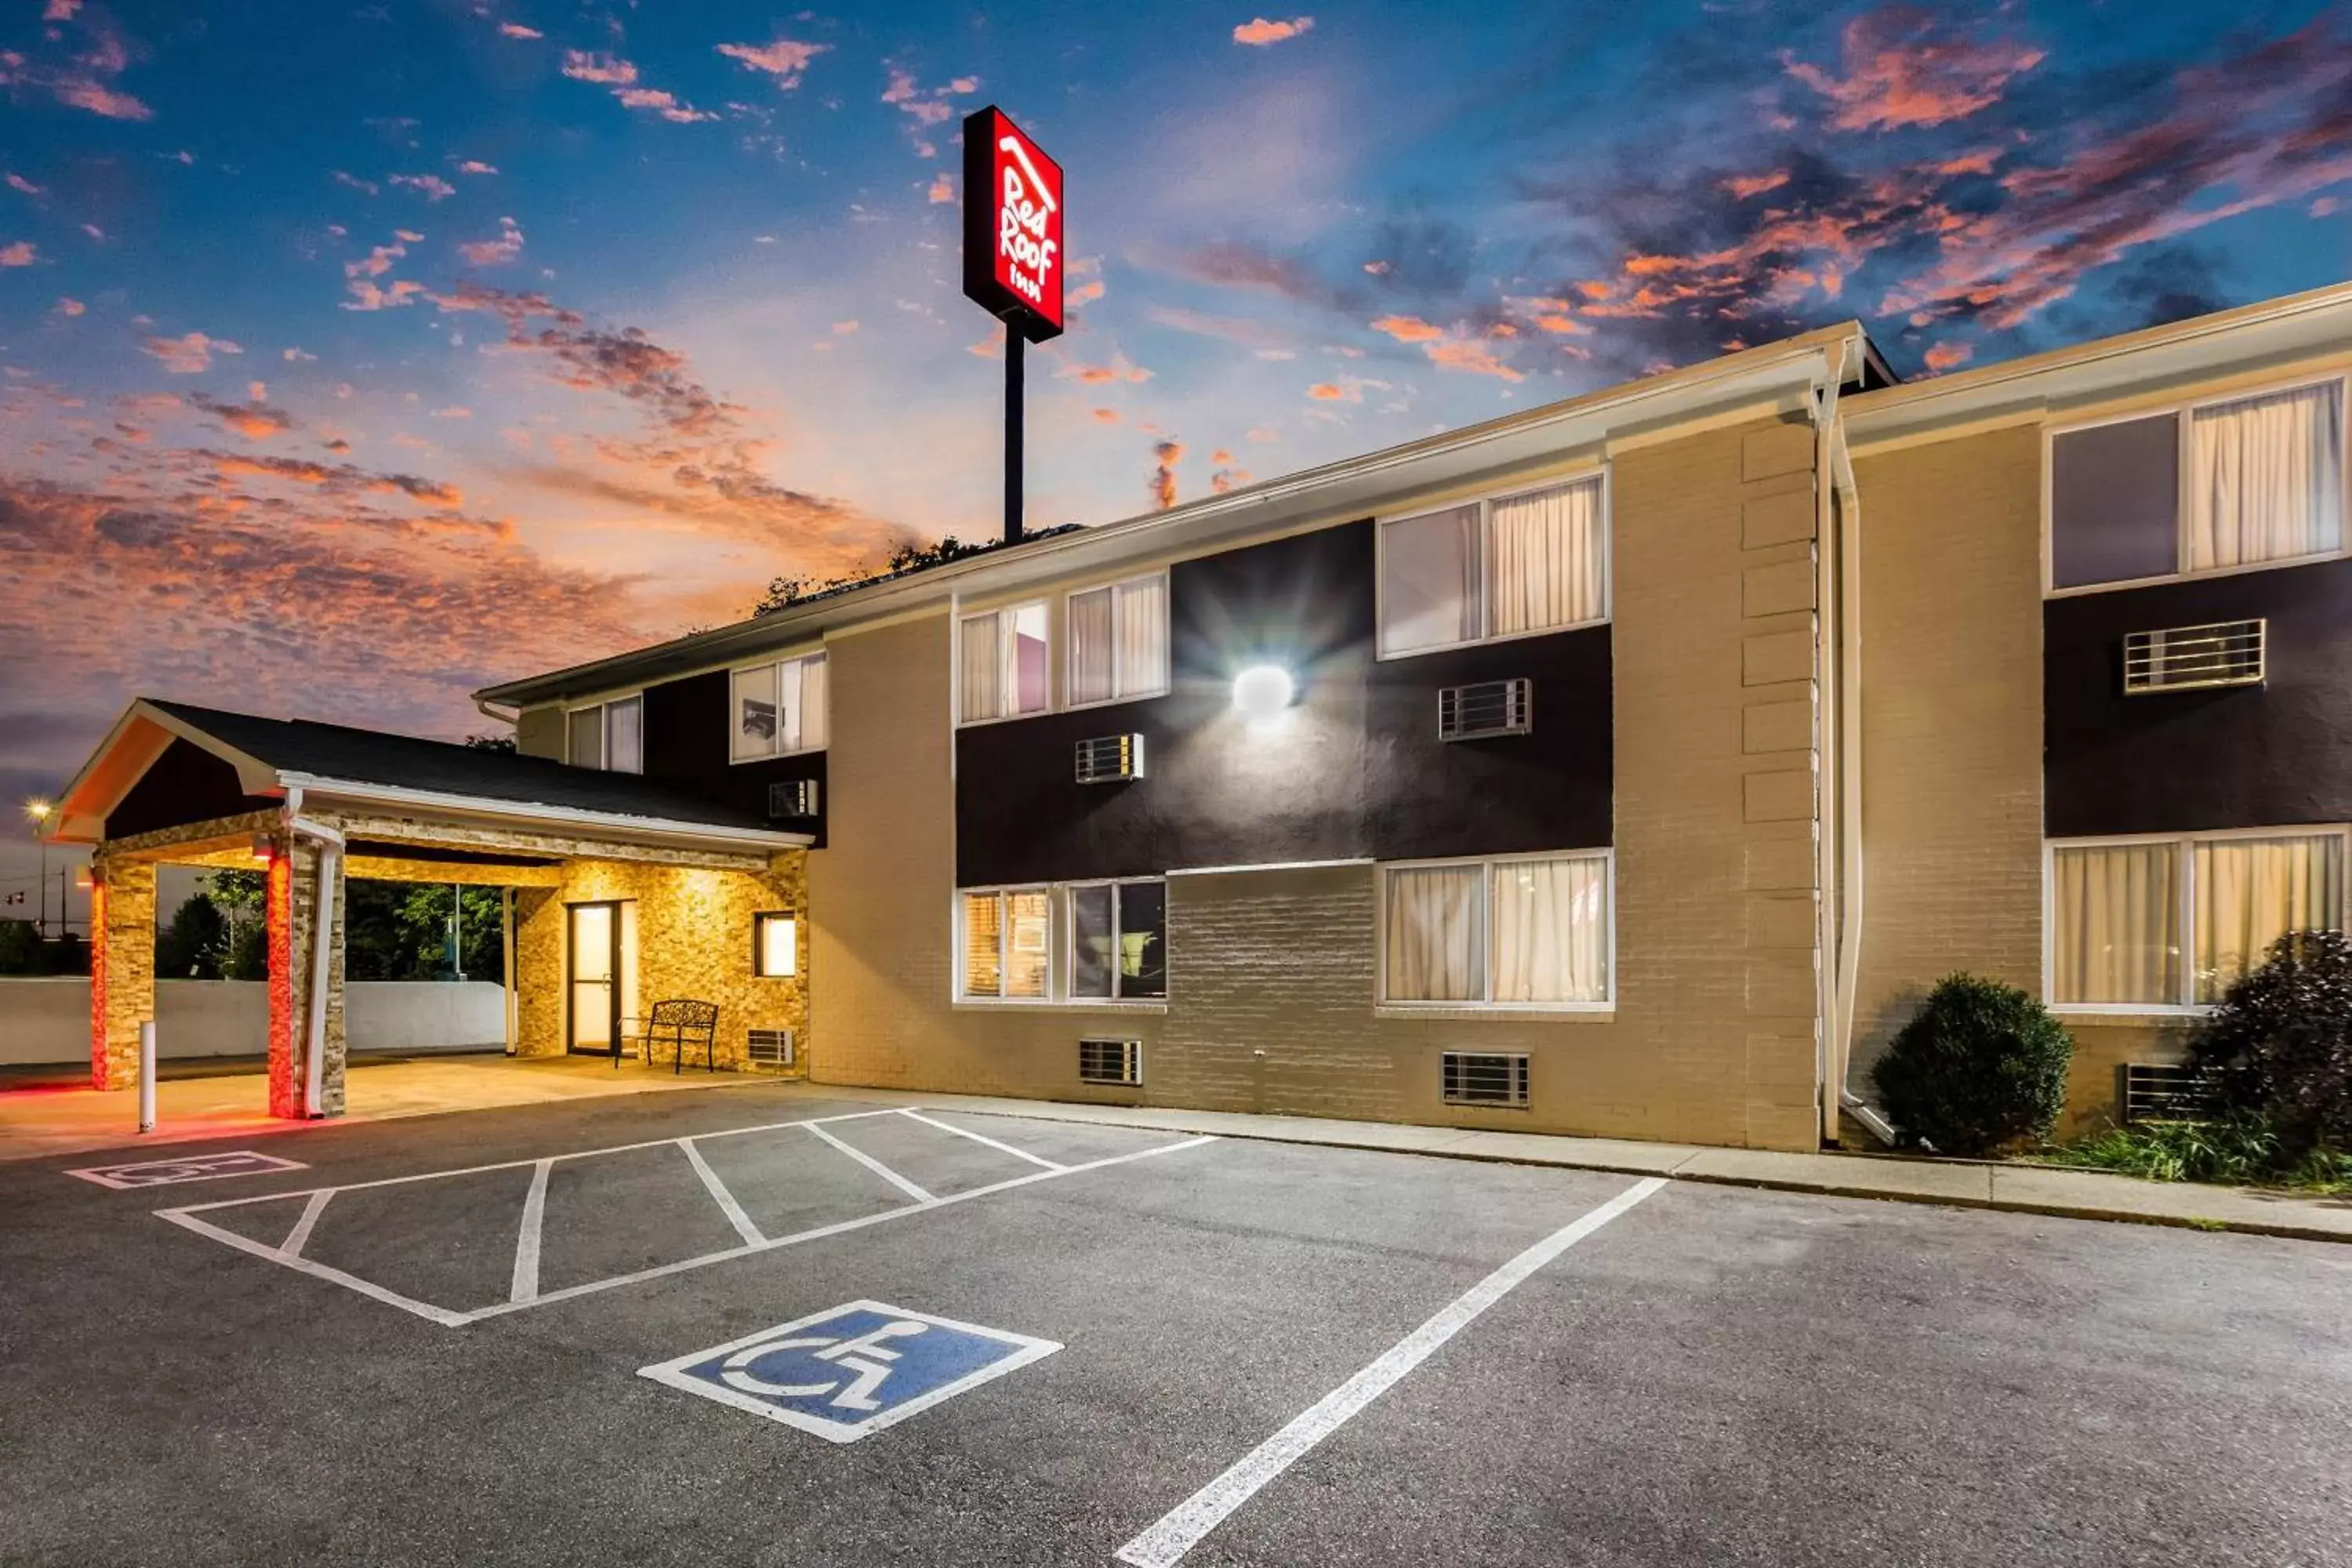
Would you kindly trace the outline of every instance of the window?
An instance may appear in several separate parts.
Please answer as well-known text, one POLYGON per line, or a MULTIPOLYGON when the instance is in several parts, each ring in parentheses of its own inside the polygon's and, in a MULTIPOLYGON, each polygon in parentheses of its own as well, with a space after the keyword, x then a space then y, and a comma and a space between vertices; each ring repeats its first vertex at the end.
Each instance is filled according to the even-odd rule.
POLYGON ((1383 657, 1438 649, 1489 638, 1527 635, 1601 621, 1610 614, 1604 483, 1597 477, 1384 522, 1379 530, 1380 652, 1383 657))
POLYGON ((2338 553, 2344 549, 2344 384, 2332 381, 2054 432, 2051 438, 2051 587, 2063 590, 2227 570, 2338 553))
POLYGON ((2345 830, 2331 828, 2055 843, 2051 847, 2047 992, 2053 1005, 2095 1010, 2130 1011, 2194 1007, 2215 1002, 2231 983, 2261 961, 2271 942, 2288 931, 2344 926, 2345 830))
POLYGON ((1166 994, 1166 901, 1164 883, 1155 878, 1121 881, 961 891, 959 895, 959 996, 965 1000, 1017 1000, 1082 1003, 1162 1000, 1166 994))
POLYGON ((827 659, 822 652, 733 671, 731 676, 733 727, 730 742, 730 760, 743 762, 824 749, 829 731, 827 659))
POLYGON ((1381 1001, 1391 1004, 1509 1008, 1577 1009, 1608 1005, 1612 999, 1611 855, 1606 850, 1579 853, 1396 866, 1383 868, 1383 952, 1381 1001))
POLYGON ((1066 889, 1069 920, 1070 956, 1066 993, 1071 999, 1163 999, 1166 994, 1166 894, 1164 882, 1156 879, 1074 886, 1066 889))
POLYGON ((1044 712, 1049 705, 1049 646, 1046 605, 1043 601, 965 617, 961 623, 958 711, 961 721, 972 722, 1044 712))
POLYGON ((566 759, 572 765, 630 773, 643 773, 643 697, 633 696, 572 710, 567 717, 566 759))
POLYGON ((797 975, 797 921, 793 913, 782 911, 761 911, 754 914, 754 975, 759 977, 790 978, 797 975))
POLYGON ((1073 594, 1067 598, 1067 706, 1075 707, 1161 694, 1168 690, 1168 587, 1165 574, 1156 574, 1073 594))

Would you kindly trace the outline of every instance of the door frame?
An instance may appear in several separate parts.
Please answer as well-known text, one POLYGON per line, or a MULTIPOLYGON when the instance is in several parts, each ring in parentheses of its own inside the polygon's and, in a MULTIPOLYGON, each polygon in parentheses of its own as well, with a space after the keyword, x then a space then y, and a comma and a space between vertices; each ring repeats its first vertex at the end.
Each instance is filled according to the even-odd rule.
POLYGON ((622 1054, 622 900, 599 900, 563 904, 565 925, 565 1043, 567 1055, 609 1055, 617 1059, 622 1054), (607 991, 609 1044, 603 1047, 583 1047, 578 1042, 576 1023, 578 939, 575 911, 587 909, 603 909, 608 911, 611 951, 607 991))

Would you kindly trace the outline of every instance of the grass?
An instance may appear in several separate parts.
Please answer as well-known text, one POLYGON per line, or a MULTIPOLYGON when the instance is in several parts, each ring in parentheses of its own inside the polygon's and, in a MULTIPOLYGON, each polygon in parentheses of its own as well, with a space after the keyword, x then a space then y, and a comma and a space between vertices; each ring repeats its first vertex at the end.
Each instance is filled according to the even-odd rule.
POLYGON ((2158 1181, 2282 1187, 2324 1195, 2352 1195, 2352 1155, 2323 1146, 2293 1162, 2284 1157, 2274 1131, 2260 1118, 2231 1117, 2208 1121, 2159 1121, 2109 1127, 2073 1143, 2048 1149, 2033 1157, 2041 1163, 2074 1168, 2108 1171, 2158 1181))

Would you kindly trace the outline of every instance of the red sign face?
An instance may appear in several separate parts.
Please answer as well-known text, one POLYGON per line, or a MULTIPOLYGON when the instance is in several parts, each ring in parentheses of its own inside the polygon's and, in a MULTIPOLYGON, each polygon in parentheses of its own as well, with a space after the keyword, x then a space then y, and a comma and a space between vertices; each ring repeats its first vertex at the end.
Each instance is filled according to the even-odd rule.
POLYGON ((967 293, 1034 342, 1052 337, 1064 330, 1064 187, 1062 169, 1002 112, 992 107, 968 117, 965 122, 965 277, 967 293))

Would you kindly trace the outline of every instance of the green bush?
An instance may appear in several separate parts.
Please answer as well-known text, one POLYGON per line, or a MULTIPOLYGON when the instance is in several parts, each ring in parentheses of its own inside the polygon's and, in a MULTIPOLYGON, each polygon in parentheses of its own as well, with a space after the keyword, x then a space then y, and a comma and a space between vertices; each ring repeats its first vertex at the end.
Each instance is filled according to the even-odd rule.
POLYGON ((2190 1041, 2190 1063, 2210 1076, 2221 1106, 2231 1113, 2264 1118, 2278 1136, 2284 1163, 2292 1163, 2316 1151, 2352 1149, 2352 939, 2333 930, 2289 932, 2273 942, 2263 963, 2233 983, 2190 1041))
POLYGON ((1902 1028, 1871 1073, 1884 1110, 1902 1132, 1943 1154, 1983 1155, 2021 1140, 2046 1138, 2063 1107, 2066 1077, 2074 1048, 2073 1039, 2038 1001, 2022 990, 1961 973, 1940 980, 1914 1018, 1902 1028))

